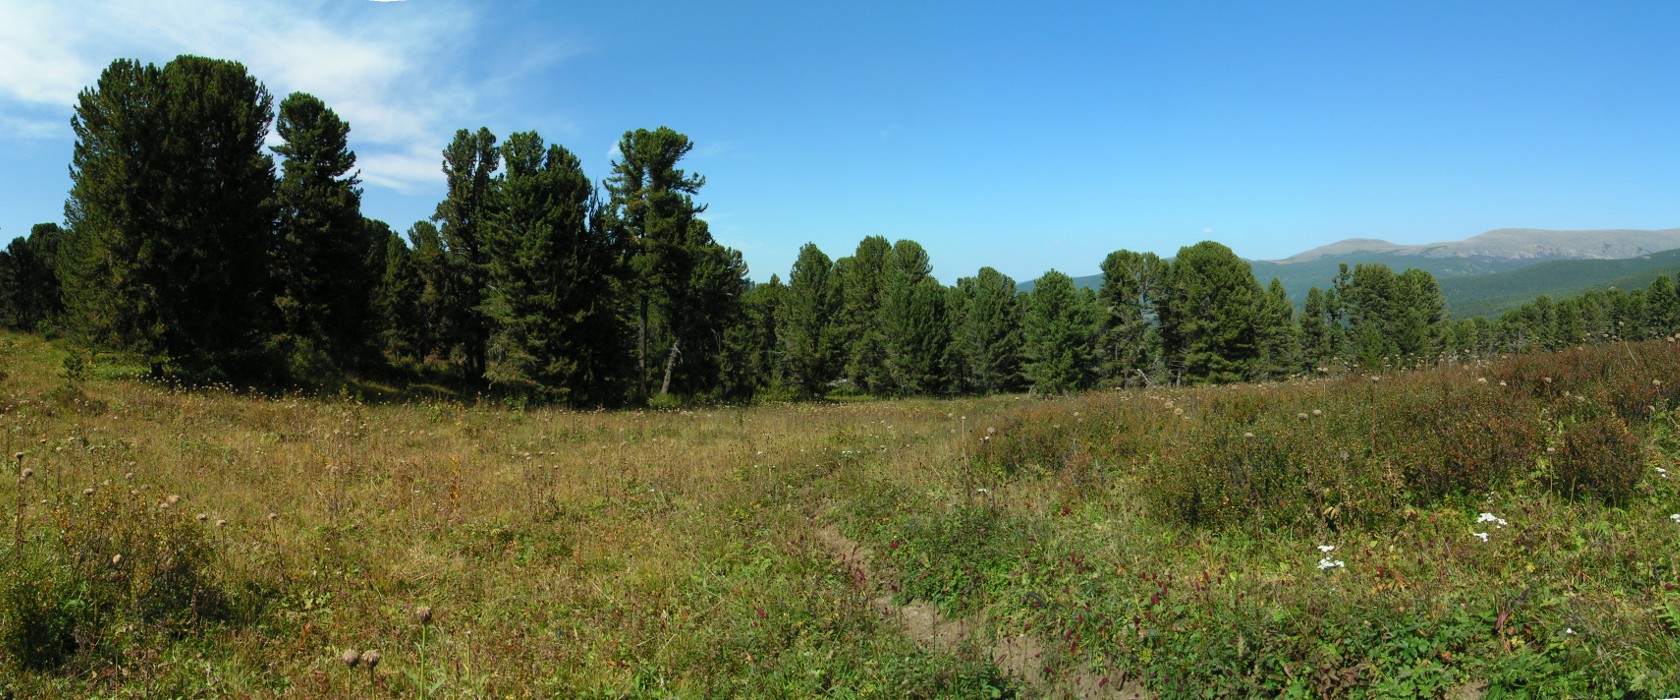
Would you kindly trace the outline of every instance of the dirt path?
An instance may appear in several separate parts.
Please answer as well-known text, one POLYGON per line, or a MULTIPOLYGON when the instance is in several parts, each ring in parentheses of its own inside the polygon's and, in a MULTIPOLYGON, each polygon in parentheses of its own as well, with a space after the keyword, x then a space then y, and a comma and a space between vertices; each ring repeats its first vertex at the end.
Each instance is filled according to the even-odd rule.
POLYGON ((895 604, 872 567, 873 552, 843 534, 832 525, 819 521, 814 535, 832 557, 836 565, 846 571, 856 587, 869 597, 870 608, 885 617, 896 618, 908 636, 922 644, 954 654, 967 643, 989 652, 993 663, 999 668, 1021 680, 1029 697, 1059 698, 1064 697, 1122 700, 1140 700, 1151 697, 1138 681, 1125 682, 1117 675, 1104 676, 1083 672, 1049 679, 1044 672, 1044 646, 1035 636, 1028 634, 1011 635, 998 639, 987 633, 986 626, 970 619, 950 619, 938 612, 934 606, 921 600, 904 605, 895 604))

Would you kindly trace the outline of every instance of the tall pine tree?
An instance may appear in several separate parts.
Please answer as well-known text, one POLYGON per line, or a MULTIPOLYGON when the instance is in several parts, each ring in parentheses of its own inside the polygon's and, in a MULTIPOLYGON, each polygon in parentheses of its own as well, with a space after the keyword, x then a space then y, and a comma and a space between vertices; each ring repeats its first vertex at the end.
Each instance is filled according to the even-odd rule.
POLYGON ((778 322, 779 344, 783 365, 794 388, 804 397, 821 397, 824 393, 828 382, 837 376, 839 330, 835 322, 841 304, 840 291, 830 260, 814 243, 808 243, 801 248, 792 269, 781 306, 781 316, 778 322))
POLYGON ((483 229, 487 269, 486 311, 494 326, 487 377, 495 381, 538 390, 577 404, 613 403, 622 395, 615 383, 620 378, 623 353, 617 311, 607 296, 615 257, 606 232, 594 214, 594 190, 577 157, 559 145, 547 145, 536 132, 513 133, 500 148, 505 171, 494 191, 495 201, 483 229))
POLYGON ((446 176, 447 196, 437 207, 432 220, 438 223, 445 255, 447 283, 443 296, 443 309, 451 342, 459 346, 463 354, 465 375, 476 380, 484 376, 489 335, 489 321, 484 308, 488 257, 485 227, 491 214, 493 178, 499 166, 499 154, 495 147, 496 137, 485 127, 475 133, 461 128, 443 152, 443 171, 446 176))
POLYGON ((1061 394, 1089 387, 1094 379, 1097 355, 1095 344, 1098 322, 1093 303, 1079 292, 1067 275, 1051 269, 1038 280, 1032 292, 1026 296, 1022 325, 1023 347, 1023 374, 1038 393, 1061 394))
POLYGON ((96 344, 132 351, 150 360, 156 373, 168 362, 199 376, 257 371, 262 342, 272 328, 266 252, 273 248, 273 161, 262 149, 274 113, 269 92, 238 63, 183 55, 161 68, 123 59, 110 64, 94 86, 81 92, 72 125, 77 137, 71 164, 72 189, 65 208, 69 233, 64 247, 65 299, 75 328, 96 344))
POLYGON ((272 149, 281 156, 282 175, 277 187, 278 229, 275 274, 284 343, 296 369, 321 366, 348 367, 365 355, 372 328, 372 292, 382 271, 370 267, 369 252, 377 244, 382 256, 386 238, 364 225, 360 210, 361 190, 353 170, 357 157, 348 148, 349 125, 318 99, 305 93, 293 93, 282 101, 275 129, 283 142, 272 149))

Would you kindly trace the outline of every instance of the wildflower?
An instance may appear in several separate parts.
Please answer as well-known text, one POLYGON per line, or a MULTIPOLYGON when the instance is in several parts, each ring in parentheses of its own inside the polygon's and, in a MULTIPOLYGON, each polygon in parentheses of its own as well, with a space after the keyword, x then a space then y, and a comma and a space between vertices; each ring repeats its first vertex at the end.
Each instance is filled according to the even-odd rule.
POLYGON ((362 653, 361 658, 362 662, 366 665, 370 672, 377 666, 382 659, 382 656, 379 651, 370 649, 362 653))
POLYGON ((982 495, 986 495, 990 493, 989 489, 983 487, 978 489, 977 487, 976 492, 982 495))
POLYGON ((166 501, 169 505, 173 505, 177 503, 181 498, 175 494, 171 494, 167 497, 166 501))
POLYGON ((1298 420, 1305 420, 1309 418, 1307 413, 1302 412, 1297 414, 1298 420))
POLYGON ((1174 411, 1174 415, 1179 416, 1183 416, 1184 412, 1182 408, 1175 408, 1174 411))
POLYGON ((1572 636, 1577 634, 1572 628, 1566 628, 1564 632, 1565 635, 1570 635, 1572 636))
POLYGON ((1328 557, 1323 557, 1318 563, 1318 568, 1321 570, 1336 568, 1345 568, 1345 561, 1339 560, 1332 560, 1328 557))
POLYGON ((1312 416, 1317 417, 1322 416, 1322 411, 1319 409, 1314 409, 1312 412, 1312 416))
POLYGON ((201 512, 195 516, 197 521, 202 523, 208 521, 208 515, 201 512))
POLYGON ((277 520, 279 517, 277 513, 271 512, 268 515, 268 519, 272 521, 277 520))
POLYGON ((341 656, 341 661, 349 668, 355 668, 361 660, 361 656, 357 651, 353 650, 346 650, 341 656))
POLYGON ((1487 384, 1487 379, 1484 377, 1478 377, 1477 382, 1479 384, 1487 384))
POLYGON ((1482 542, 1487 542, 1489 537, 1489 533, 1485 532, 1480 532, 1478 533, 1473 533, 1473 536, 1480 538, 1482 542))
POLYGON ((1242 436, 1246 439, 1252 439, 1256 436, 1251 432, 1245 432, 1242 436))
POLYGON ((1502 528, 1508 525, 1508 522, 1504 519, 1497 516, 1490 512, 1482 512, 1478 518, 1477 523, 1492 522, 1497 523, 1497 527, 1502 528))
POLYGON ((426 625, 431 622, 433 615, 432 609, 428 606, 420 606, 415 609, 414 614, 416 618, 422 625, 426 625))
POLYGON ((1680 525, 1680 514, 1670 514, 1670 519, 1680 525))
POLYGON ((1326 554, 1334 550, 1336 546, 1330 545, 1319 545, 1318 548, 1321 552, 1326 554))
POLYGON ((1652 382, 1653 386, 1657 386, 1660 387, 1662 383, 1660 379, 1653 379, 1652 382))
POLYGON ((1668 479, 1668 478, 1666 469, 1660 467, 1656 467, 1655 470, 1660 478, 1668 479))
POLYGON ((95 489, 91 488, 85 488, 82 493, 84 497, 93 495, 95 489))
POLYGON ((121 564, 122 559, 122 555, 118 554, 114 554, 112 557, 111 562, 113 566, 121 564))
POLYGON ((33 470, 30 468, 24 468, 20 474, 22 479, 26 480, 33 476, 33 470))
POLYGON ((228 521, 224 519, 218 519, 216 523, 216 527, 221 528, 225 528, 228 521))

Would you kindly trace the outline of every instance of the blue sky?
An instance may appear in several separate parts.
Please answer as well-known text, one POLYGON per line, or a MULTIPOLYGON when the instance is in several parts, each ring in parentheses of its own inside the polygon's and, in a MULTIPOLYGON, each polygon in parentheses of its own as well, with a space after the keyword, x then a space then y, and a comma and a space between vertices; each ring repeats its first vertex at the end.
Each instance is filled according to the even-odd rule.
POLYGON ((349 120, 365 183, 364 211, 400 230, 431 214, 443 191, 439 152, 457 128, 487 126, 499 136, 530 129, 578 153, 592 179, 607 177, 615 141, 628 129, 666 125, 690 135, 698 146, 685 165, 709 180, 700 196, 717 239, 743 251, 755 280, 786 272, 805 241, 839 258, 867 234, 920 241, 946 283, 988 264, 1022 281, 1051 268, 1090 275, 1106 253, 1122 248, 1172 254, 1181 246, 1212 238, 1253 259, 1274 259, 1350 236, 1409 243, 1457 239, 1497 228, 1680 228, 1680 77, 1672 56, 1680 3, 1511 2, 807 3, 298 2, 181 0, 167 3, 0 0, 0 240, 21 235, 35 222, 61 220, 73 136, 68 125, 76 95, 115 57, 162 62, 184 52, 240 60, 280 98, 295 89, 314 93, 349 120))

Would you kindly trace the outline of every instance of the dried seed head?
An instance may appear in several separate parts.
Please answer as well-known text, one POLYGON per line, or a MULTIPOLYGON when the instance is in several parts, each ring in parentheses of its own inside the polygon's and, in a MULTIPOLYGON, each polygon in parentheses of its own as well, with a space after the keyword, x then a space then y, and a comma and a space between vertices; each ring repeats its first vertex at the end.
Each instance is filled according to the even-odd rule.
POLYGON ((1322 409, 1314 409, 1311 414, 1315 417, 1322 416, 1322 409))
POLYGON ((91 488, 86 488, 82 491, 83 496, 90 496, 94 494, 94 489, 90 487, 91 488))
POLYGON ((170 494, 166 499, 166 504, 173 505, 179 502, 180 498, 177 494, 170 494))
POLYGON ((420 606, 415 609, 414 614, 417 620, 423 625, 429 624, 432 620, 433 614, 432 609, 428 606, 420 606))
POLYGON ((30 468, 24 468, 21 473, 21 478, 26 480, 33 476, 33 470, 30 468))
POLYGON ((218 519, 216 523, 216 527, 220 528, 224 528, 227 524, 227 520, 223 519, 218 519))
POLYGON ((22 451, 14 453, 14 460, 20 462, 24 459, 25 455, 22 451))
POLYGON ((268 515, 268 519, 272 521, 278 519, 278 514, 271 511, 268 515))
POLYGON ((377 667, 382 658, 382 656, 378 650, 371 649, 363 652, 361 656, 362 662, 368 667, 370 671, 377 667))
POLYGON ((1296 415, 1299 420, 1305 420, 1309 418, 1309 414, 1303 412, 1296 415))
POLYGON ((1242 436, 1246 439, 1252 439, 1256 436, 1251 432, 1245 432, 1242 436))
POLYGON ((361 656, 357 651, 352 649, 342 653, 341 660, 348 668, 355 668, 361 660, 361 656))
POLYGON ((111 561, 112 565, 119 565, 123 559, 122 555, 118 554, 113 554, 111 561))
POLYGON ((202 523, 208 521, 208 514, 200 512, 196 516, 196 520, 202 523))

